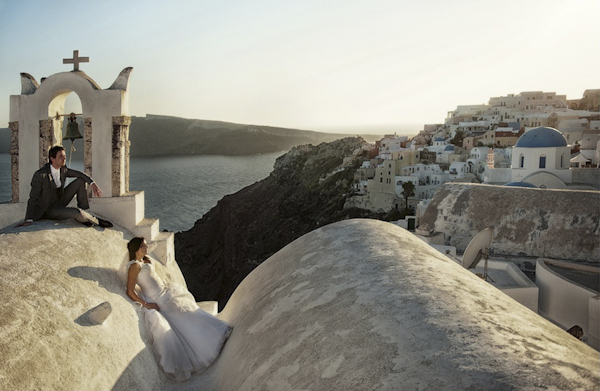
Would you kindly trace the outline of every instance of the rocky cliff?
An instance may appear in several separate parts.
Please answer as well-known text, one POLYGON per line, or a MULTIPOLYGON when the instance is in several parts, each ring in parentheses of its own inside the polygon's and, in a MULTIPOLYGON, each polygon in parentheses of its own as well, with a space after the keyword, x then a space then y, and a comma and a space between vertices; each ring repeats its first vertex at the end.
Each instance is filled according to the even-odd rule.
POLYGON ((481 230, 488 227, 493 229, 494 233, 490 249, 493 254, 502 255, 542 257, 596 262, 600 262, 600 191, 557 190, 470 184, 447 183, 438 190, 420 221, 420 227, 446 233, 447 244, 464 250, 472 238, 481 230))
POLYGON ((350 188, 356 168, 367 158, 367 144, 362 138, 347 138, 329 143, 323 143, 317 146, 307 145, 296 147, 278 159, 270 176, 234 194, 224 197, 216 206, 197 221, 192 229, 175 235, 176 258, 188 282, 188 287, 198 300, 217 300, 222 307, 235 288, 248 273, 270 256, 295 239, 317 228, 333 222, 354 217, 365 217, 383 219, 394 217, 358 209, 343 209, 345 201, 350 195, 350 188))

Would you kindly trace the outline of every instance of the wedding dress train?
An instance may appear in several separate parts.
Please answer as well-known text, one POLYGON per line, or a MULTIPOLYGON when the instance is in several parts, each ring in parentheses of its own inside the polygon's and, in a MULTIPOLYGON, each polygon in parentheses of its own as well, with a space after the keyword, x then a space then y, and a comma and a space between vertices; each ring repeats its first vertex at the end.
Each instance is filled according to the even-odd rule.
POLYGON ((193 296, 182 286, 175 284, 166 285, 157 274, 153 263, 149 263, 133 260, 128 262, 128 267, 137 262, 142 267, 136 281, 143 293, 143 297, 146 301, 158 303, 160 311, 144 309, 144 314, 146 329, 152 340, 152 344, 159 363, 165 372, 180 381, 186 380, 195 372, 202 372, 217 358, 224 343, 230 334, 232 327, 198 307, 193 296))

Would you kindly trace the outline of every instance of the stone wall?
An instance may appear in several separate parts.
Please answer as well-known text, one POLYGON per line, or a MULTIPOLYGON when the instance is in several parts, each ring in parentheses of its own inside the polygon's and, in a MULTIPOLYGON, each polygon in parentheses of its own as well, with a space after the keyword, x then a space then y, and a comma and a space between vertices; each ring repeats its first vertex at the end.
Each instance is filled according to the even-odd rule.
POLYGON ((490 251, 494 254, 528 256, 600 262, 600 192, 593 191, 554 190, 484 185, 447 183, 439 189, 419 222, 419 227, 423 229, 432 229, 446 234, 446 244, 456 246, 459 251, 463 251, 474 236, 483 229, 488 227, 493 229, 494 234, 490 251))
POLYGON ((595 187, 600 190, 600 169, 596 168, 572 168, 572 179, 573 183, 582 184, 587 184, 595 187))

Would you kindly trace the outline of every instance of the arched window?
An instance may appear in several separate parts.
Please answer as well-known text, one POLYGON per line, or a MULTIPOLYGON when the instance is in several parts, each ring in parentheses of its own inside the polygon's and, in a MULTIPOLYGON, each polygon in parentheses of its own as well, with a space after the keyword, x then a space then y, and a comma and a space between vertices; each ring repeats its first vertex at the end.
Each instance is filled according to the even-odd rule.
POLYGON ((524 168, 524 156, 522 153, 520 156, 519 164, 519 168, 524 168))
POLYGON ((546 155, 541 155, 539 159, 539 168, 546 168, 546 155))

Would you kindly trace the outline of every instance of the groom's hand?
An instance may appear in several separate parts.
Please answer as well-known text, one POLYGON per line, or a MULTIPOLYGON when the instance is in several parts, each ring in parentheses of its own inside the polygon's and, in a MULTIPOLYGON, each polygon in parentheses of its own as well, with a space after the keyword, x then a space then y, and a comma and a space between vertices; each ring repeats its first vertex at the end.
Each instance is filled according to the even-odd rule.
POLYGON ((93 192, 96 197, 102 197, 102 192, 98 185, 94 182, 91 184, 92 190, 93 192))

